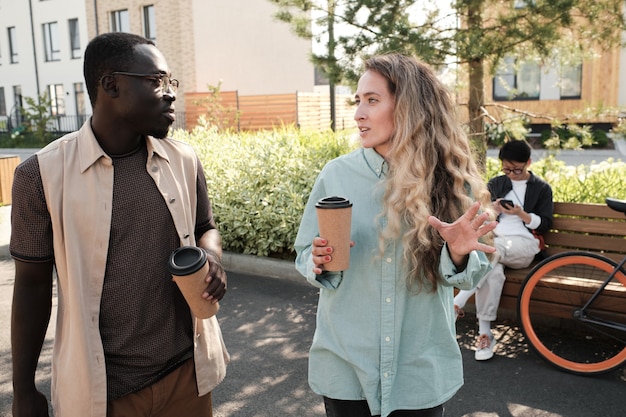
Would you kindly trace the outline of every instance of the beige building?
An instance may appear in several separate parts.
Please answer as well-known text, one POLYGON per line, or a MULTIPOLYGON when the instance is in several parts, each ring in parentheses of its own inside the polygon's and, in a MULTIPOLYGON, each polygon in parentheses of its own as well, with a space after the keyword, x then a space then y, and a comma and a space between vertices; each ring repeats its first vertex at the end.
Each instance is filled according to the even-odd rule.
MULTIPOLYGON (((133 32, 153 39, 166 58, 174 76, 181 82, 177 103, 177 111, 184 112, 184 92, 207 92, 209 86, 221 85, 221 91, 237 91, 241 95, 276 94, 314 91, 314 68, 309 59, 312 41, 299 38, 291 32, 289 25, 274 19, 275 6, 267 0, 22 0, 0 0, 0 129, 24 102, 23 97, 35 97, 49 90, 55 94, 55 114, 70 118, 91 113, 82 74, 82 56, 88 41, 96 35, 113 31, 133 32)), ((78 117, 76 123, 82 121, 85 117, 78 117)))
MULTIPOLYGON (((118 30, 141 34, 154 40, 167 59, 173 74, 180 81, 182 92, 208 92, 207 85, 216 86, 220 83, 223 91, 237 91, 244 95, 285 93, 298 91, 314 91, 314 69, 308 58, 311 50, 311 41, 302 39, 290 32, 289 26, 274 19, 275 8, 268 0, 179 0, 175 1, 159 0, 86 0, 87 24, 90 38, 101 33, 118 30)), ((179 100, 179 108, 185 100, 179 100)))

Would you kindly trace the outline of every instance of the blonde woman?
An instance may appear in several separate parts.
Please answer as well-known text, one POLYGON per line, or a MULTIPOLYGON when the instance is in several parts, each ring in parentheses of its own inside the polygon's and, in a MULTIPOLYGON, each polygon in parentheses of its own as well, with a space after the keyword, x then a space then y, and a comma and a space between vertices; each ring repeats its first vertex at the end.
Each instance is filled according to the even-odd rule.
POLYGON ((473 161, 468 141, 456 118, 453 101, 430 67, 407 56, 391 54, 372 58, 367 61, 355 95, 357 107, 355 115, 362 147, 326 164, 316 181, 305 209, 295 245, 297 252, 296 267, 311 284, 320 288, 316 330, 310 351, 309 382, 313 390, 324 398, 327 416, 353 417, 388 416, 443 416, 443 404, 452 397, 463 384, 461 352, 456 341, 453 287, 472 289, 490 268, 487 254, 496 250, 481 240, 497 226, 487 212, 479 213, 480 205, 489 203, 489 194, 473 161), (332 259, 332 249, 318 231, 315 203, 325 196, 342 196, 353 202, 350 267, 342 272, 326 271, 324 265, 332 259))

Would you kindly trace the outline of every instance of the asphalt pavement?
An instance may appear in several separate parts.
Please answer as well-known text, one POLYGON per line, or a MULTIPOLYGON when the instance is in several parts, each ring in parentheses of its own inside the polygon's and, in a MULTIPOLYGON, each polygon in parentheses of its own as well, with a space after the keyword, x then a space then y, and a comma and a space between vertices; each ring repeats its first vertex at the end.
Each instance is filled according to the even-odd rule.
MULTIPOLYGON (((274 417, 279 416, 324 417, 322 401, 307 385, 307 357, 315 326, 317 291, 300 278, 291 262, 227 253, 224 259, 229 277, 229 292, 222 302, 218 316, 226 343, 232 358, 225 381, 213 391, 215 417, 274 417)), ((520 332, 513 316, 504 312, 496 323, 495 331, 498 342, 495 358, 486 362, 475 362, 473 348, 476 336, 475 316, 468 310, 466 316, 458 321, 458 341, 463 353, 466 383, 456 396, 446 404, 446 417, 622 417, 626 415, 626 382, 622 380, 623 368, 597 377, 583 377, 564 373, 550 366, 531 351, 520 332)), ((0 212, 0 416, 11 417, 10 312, 14 267, 8 256, 9 217, 11 206, 3 206, 0 212)), ((49 397, 50 391, 50 366, 55 316, 54 312, 38 366, 37 381, 40 389, 49 397)))

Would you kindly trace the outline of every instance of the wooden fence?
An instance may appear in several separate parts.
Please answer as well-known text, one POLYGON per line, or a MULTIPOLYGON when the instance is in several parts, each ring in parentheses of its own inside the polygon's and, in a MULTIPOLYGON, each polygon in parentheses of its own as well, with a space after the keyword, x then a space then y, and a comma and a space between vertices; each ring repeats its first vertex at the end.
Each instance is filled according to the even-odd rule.
MULTIPOLYGON (((185 93, 185 113, 186 130, 192 130, 198 123, 199 116, 203 116, 212 123, 224 128, 230 128, 253 131, 285 126, 294 125, 302 129, 326 130, 331 126, 329 94, 296 92, 288 94, 260 95, 240 96, 237 91, 223 91, 216 95, 209 93, 185 93)), ((355 128, 353 117, 355 109, 350 100, 352 96, 348 94, 337 94, 335 100, 336 130, 355 128)))

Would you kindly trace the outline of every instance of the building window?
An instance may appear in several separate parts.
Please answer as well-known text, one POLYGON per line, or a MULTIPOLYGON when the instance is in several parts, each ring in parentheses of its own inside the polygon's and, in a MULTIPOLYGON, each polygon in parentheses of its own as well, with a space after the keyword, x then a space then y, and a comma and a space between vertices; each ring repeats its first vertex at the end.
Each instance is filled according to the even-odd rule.
POLYGON ((79 30, 78 19, 74 18, 75 19, 69 19, 68 22, 69 26, 70 42, 71 58, 76 59, 81 58, 80 35, 79 30))
POLYGON ((42 24, 44 39, 45 57, 45 61, 56 61, 60 60, 60 48, 58 32, 58 27, 57 22, 51 22, 42 24))
POLYGON ((66 115, 65 106, 65 102, 63 84, 48 85, 48 93, 51 103, 51 113, 53 116, 66 115))
POLYGON ((20 126, 22 123, 22 113, 23 103, 22 90, 20 85, 13 85, 13 94, 14 102, 13 109, 10 116, 11 118, 16 117, 12 121, 14 124, 14 126, 20 126))
POLYGON ((129 18, 127 9, 122 9, 124 10, 119 10, 111 12, 110 16, 111 18, 111 32, 130 32, 129 18))
POLYGON ((144 35, 145 38, 155 41, 156 39, 156 27, 155 10, 153 5, 149 5, 144 7, 143 8, 144 35))
POLYGON ((23 100, 21 87, 20 85, 16 85, 14 86, 13 86, 14 106, 17 110, 23 108, 23 100))
POLYGON ((572 66, 562 67, 560 77, 560 99, 580 99, 582 90, 582 64, 572 66))
POLYGON ((76 105, 76 111, 78 115, 86 115, 85 100, 85 96, 83 83, 78 83, 74 83, 73 87, 74 89, 74 93, 76 105))
POLYGON ((18 63, 19 61, 18 57, 17 40, 16 36, 17 36, 15 27, 9 27, 8 30, 9 51, 10 57, 10 63, 18 63))
POLYGON ((531 61, 523 62, 517 65, 513 57, 506 57, 497 70, 493 82, 493 96, 494 100, 534 100, 539 99, 540 95, 541 72, 538 64, 531 61))
POLYGON ((6 105, 5 96, 4 87, 0 87, 0 116, 7 116, 7 112, 6 105))

